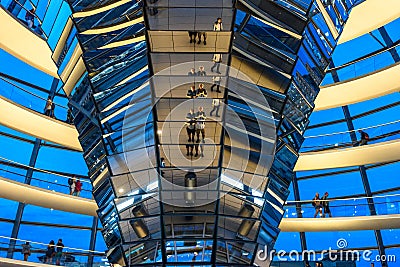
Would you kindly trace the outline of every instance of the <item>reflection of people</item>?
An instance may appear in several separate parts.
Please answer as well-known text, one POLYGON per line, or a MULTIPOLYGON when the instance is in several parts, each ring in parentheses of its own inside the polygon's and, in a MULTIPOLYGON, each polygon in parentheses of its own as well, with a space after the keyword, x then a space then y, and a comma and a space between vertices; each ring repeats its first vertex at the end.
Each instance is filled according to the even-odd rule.
POLYGON ((194 157, 198 157, 199 153, 201 157, 204 157, 204 152, 203 143, 205 142, 203 139, 201 143, 196 143, 195 146, 195 153, 194 157))
POLYGON ((222 54, 214 54, 213 59, 214 64, 211 68, 211 71, 214 72, 214 68, 216 68, 216 73, 221 74, 219 70, 220 66, 220 64, 222 61, 222 54))
POLYGON ((196 38, 197 32, 195 31, 188 31, 189 36, 190 40, 190 43, 194 43, 196 42, 196 38))
POLYGON ((199 106, 198 111, 196 114, 196 129, 197 141, 195 142, 199 143, 200 141, 200 132, 202 136, 202 140, 204 140, 205 136, 205 125, 206 115, 203 108, 204 107, 200 107, 199 106))
POLYGON ((213 107, 210 113, 210 116, 212 116, 213 112, 216 111, 216 117, 221 117, 218 115, 221 102, 221 100, 219 99, 213 99, 212 103, 212 107, 213 107))
POLYGON ((66 122, 70 124, 73 123, 73 118, 71 109, 68 109, 67 114, 66 122))
POLYGON ((317 33, 322 42, 327 49, 329 47, 326 40, 325 36, 322 34, 320 29, 317 29, 317 33))
POLYGON ((206 45, 206 43, 207 33, 205 32, 197 32, 198 38, 198 43, 196 44, 200 44, 201 42, 201 36, 203 36, 203 44, 206 45))
POLYGON ((188 98, 196 98, 197 96, 197 92, 195 88, 195 86, 190 86, 192 87, 188 90, 187 95, 188 98))
MULTIPOLYGON (((149 15, 151 16, 155 16, 158 12, 158 8, 155 6, 150 6, 148 7, 149 15)), ((149 4, 154 4, 159 0, 149 0, 149 4)))
POLYGON ((196 92, 196 96, 200 98, 206 98, 207 96, 207 92, 205 88, 204 89, 204 84, 200 83, 202 84, 199 84, 199 87, 196 92))
POLYGON ((316 218, 316 216, 317 216, 319 212, 321 216, 323 216, 322 211, 322 207, 319 195, 318 191, 315 195, 314 199, 313 197, 312 205, 314 206, 315 210, 314 218, 316 218))
POLYGON ((166 164, 165 166, 165 159, 163 156, 160 160, 160 166, 161 168, 165 168, 166 164))
POLYGON ((186 148, 187 154, 185 155, 190 156, 188 155, 193 156, 193 154, 194 144, 192 143, 188 143, 190 144, 186 144, 186 148))
POLYGON ((206 76, 206 73, 204 69, 204 66, 199 66, 199 70, 197 74, 199 76, 206 76))
POLYGON ((190 72, 188 72, 188 76, 196 76, 197 74, 195 70, 195 68, 191 68, 190 72))
POLYGON ((326 217, 326 213, 327 215, 328 213, 329 217, 332 217, 331 211, 330 210, 328 198, 329 194, 328 192, 325 192, 324 196, 320 199, 324 201, 322 202, 323 210, 323 217, 326 217))
POLYGON ((190 109, 189 113, 187 113, 186 118, 186 128, 188 136, 188 142, 194 142, 195 131, 196 115, 193 109, 190 109))
POLYGON ((221 77, 222 76, 213 76, 213 79, 212 77, 213 84, 210 89, 211 89, 212 92, 214 88, 216 85, 217 89, 216 92, 221 93, 220 89, 221 77))
MULTIPOLYGON (((166 167, 164 166, 166 166, 164 157, 161 157, 160 162, 160 168, 162 169, 166 167)), ((164 172, 165 171, 161 170, 160 173, 162 177, 164 176, 164 172)))
POLYGON ((214 24, 213 30, 216 31, 222 31, 223 29, 222 22, 222 18, 217 18, 217 19, 214 24))

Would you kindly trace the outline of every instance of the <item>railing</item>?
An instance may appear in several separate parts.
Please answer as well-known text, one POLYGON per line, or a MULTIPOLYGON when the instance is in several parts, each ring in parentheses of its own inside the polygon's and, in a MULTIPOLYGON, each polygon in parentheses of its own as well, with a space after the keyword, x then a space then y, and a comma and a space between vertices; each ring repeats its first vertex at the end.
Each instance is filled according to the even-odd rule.
POLYGON ((400 120, 396 120, 396 121, 358 129, 357 130, 340 132, 313 136, 307 136, 302 146, 301 151, 302 152, 318 151, 330 149, 337 149, 351 147, 360 145, 360 133, 357 132, 360 130, 367 132, 370 138, 367 144, 374 144, 394 140, 400 139, 400 120), (358 141, 353 142, 351 139, 351 134, 355 134, 358 141))
MULTIPOLYGON (((23 183, 25 182, 25 174, 17 173, 15 167, 19 167, 23 170, 32 169, 33 173, 31 180, 30 185, 40 188, 49 190, 60 193, 66 194, 70 194, 70 191, 68 183, 68 179, 73 177, 49 171, 31 167, 27 165, 21 164, 11 160, 1 157, 0 158, 0 176, 8 179, 23 183), (9 163, 4 165, 4 162, 9 163)), ((79 196, 83 198, 92 199, 92 187, 90 181, 83 179, 79 179, 82 183, 82 190, 79 196)))
POLYGON ((342 82, 357 78, 380 70, 390 66, 396 63, 392 56, 391 51, 394 50, 398 54, 400 54, 400 44, 397 44, 396 46, 386 49, 378 53, 356 61, 349 64, 346 64, 341 67, 335 68, 333 72, 332 70, 327 72, 323 81, 321 85, 324 86, 336 83, 335 82, 333 76, 335 72, 340 82, 342 82))
POLYGON ((16 19, 17 19, 34 33, 39 36, 45 39, 47 39, 47 37, 41 28, 42 23, 38 16, 33 12, 34 20, 34 25, 33 27, 29 27, 28 23, 25 19, 25 16, 28 11, 29 13, 32 8, 31 1, 25 1, 22 5, 22 3, 16 0, 2 0, 4 1, 0 1, 0 5, 2 6, 12 14, 13 14, 16 19), (20 9, 19 11, 17 10, 20 9))
MULTIPOLYGON (((366 216, 371 215, 371 208, 373 208, 377 215, 383 215, 400 214, 400 194, 393 194, 391 195, 369 197, 348 198, 336 199, 328 199, 330 212, 333 217, 343 217, 366 216), (372 206, 367 202, 373 203, 372 206)), ((320 200, 322 207, 318 208, 312 205, 313 200, 307 200, 303 201, 288 201, 284 207, 285 211, 284 218, 298 218, 299 212, 303 218, 312 218, 316 213, 318 218, 319 217, 324 214, 324 201, 320 200)), ((330 217, 327 212, 324 217, 330 217)))
MULTIPOLYGON (((0 77, 0 95, 10 100, 30 109, 43 114, 47 99, 46 97, 43 97, 33 93, 19 85, 10 80, 0 77)), ((55 103, 54 114, 56 119, 62 120, 66 122, 67 118, 68 107, 55 103)))
MULTIPOLYGON (((47 247, 49 243, 32 241, 30 240, 16 239, 4 236, 0 236, 0 257, 7 258, 7 254, 9 250, 10 241, 13 240, 16 242, 14 248, 10 250, 13 254, 13 259, 20 260, 24 260, 24 256, 22 253, 22 245, 29 241, 31 255, 30 253, 27 260, 29 262, 41 263, 45 263, 53 265, 57 264, 58 259, 61 266, 76 267, 106 267, 110 266, 105 256, 105 253, 101 251, 96 251, 88 250, 77 248, 69 247, 68 244, 63 244, 65 245, 60 255, 53 255, 51 258, 46 256, 47 247), (88 260, 89 255, 94 256, 95 262, 91 265, 89 265, 88 260)), ((56 244, 58 240, 54 240, 56 244)))

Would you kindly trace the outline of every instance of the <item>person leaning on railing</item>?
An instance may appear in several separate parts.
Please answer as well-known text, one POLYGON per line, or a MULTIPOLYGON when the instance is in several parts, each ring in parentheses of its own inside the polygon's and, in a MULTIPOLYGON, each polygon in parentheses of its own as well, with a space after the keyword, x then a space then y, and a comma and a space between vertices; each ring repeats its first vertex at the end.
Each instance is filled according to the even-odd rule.
POLYGON ((319 212, 322 218, 323 215, 322 212, 322 208, 321 201, 319 195, 319 193, 316 193, 314 198, 313 199, 312 204, 315 209, 315 212, 314 217, 315 219, 318 214, 319 212))
POLYGON ((332 217, 331 210, 330 212, 329 202, 328 198, 329 194, 328 192, 325 192, 324 196, 321 198, 322 202, 323 210, 323 217, 326 217, 326 213, 327 214, 330 216, 328 217, 332 217))
POLYGON ((61 258, 63 254, 63 251, 62 253, 64 246, 63 242, 62 244, 62 239, 59 239, 56 245, 56 255, 55 253, 56 265, 58 265, 59 266, 61 262, 61 258))
POLYGON ((359 134, 360 132, 361 138, 361 139, 358 144, 360 146, 367 145, 369 140, 370 139, 368 134, 365 132, 361 130, 358 130, 359 134))
POLYGON ((53 258, 55 255, 55 242, 52 240, 51 240, 48 245, 47 248, 45 256, 46 254, 46 263, 51 263, 53 262, 53 258))
POLYGON ((24 261, 27 261, 29 256, 31 255, 31 246, 29 242, 27 241, 26 243, 22 245, 22 249, 21 252, 24 256, 24 261))
POLYGON ((35 9, 33 8, 29 10, 27 10, 25 15, 25 19, 27 23, 29 28, 34 28, 34 17, 35 9))

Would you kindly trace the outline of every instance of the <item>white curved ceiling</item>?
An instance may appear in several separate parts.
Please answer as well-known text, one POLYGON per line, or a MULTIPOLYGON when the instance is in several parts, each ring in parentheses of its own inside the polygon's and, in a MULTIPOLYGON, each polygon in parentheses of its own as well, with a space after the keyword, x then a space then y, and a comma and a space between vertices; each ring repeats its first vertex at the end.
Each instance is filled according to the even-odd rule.
POLYGON ((301 153, 299 158, 295 166, 294 171, 304 171, 346 167, 366 165, 376 163, 396 161, 400 160, 400 140, 393 140, 395 141, 390 141, 361 146, 342 149, 335 149, 313 152, 301 153))
POLYGON ((78 133, 75 126, 62 122, 31 110, 15 103, 0 96, 0 124, 35 137, 55 143, 75 150, 82 151, 82 149, 78 139, 78 133))
POLYGON ((0 8, 0 48, 11 54, 15 57, 36 68, 58 79, 58 75, 57 73, 58 69, 52 58, 52 53, 46 41, 33 33, 25 26, 15 19, 9 14, 4 9, 0 8))
POLYGON ((400 17, 400 1, 396 0, 367 0, 353 8, 350 13, 348 20, 339 38, 338 43, 339 44, 346 42, 368 33, 391 22, 400 17))

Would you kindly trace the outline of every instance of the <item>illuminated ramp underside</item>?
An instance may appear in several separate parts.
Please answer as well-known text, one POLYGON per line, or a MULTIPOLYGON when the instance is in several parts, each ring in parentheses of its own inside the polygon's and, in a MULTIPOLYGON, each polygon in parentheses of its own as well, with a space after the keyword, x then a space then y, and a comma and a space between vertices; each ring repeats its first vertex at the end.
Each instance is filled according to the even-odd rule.
MULTIPOLYGON (((97 205, 95 201, 71 196, 46 190, 1 178, 0 179, 0 197, 38 206, 75 213, 92 216, 96 216, 97 205)), ((391 229, 400 228, 400 215, 394 215, 361 216, 355 217, 319 218, 283 218, 278 228, 284 232, 319 232, 359 230, 391 229)))
POLYGON ((282 219, 279 227, 281 231, 286 232, 318 232, 341 231, 366 230, 389 229, 395 229, 400 227, 400 214, 395 214, 393 215, 384 215, 368 216, 348 217, 326 218, 288 218, 282 219))
POLYGON ((400 17, 400 2, 397 0, 387 0, 383 2, 380 0, 369 0, 364 2, 353 8, 345 27, 339 39, 338 43, 344 43, 368 33, 383 26, 400 17))
POLYGON ((360 102, 375 98, 395 92, 400 90, 400 84, 398 79, 393 79, 393 77, 398 77, 400 73, 400 64, 397 64, 377 72, 344 82, 338 83, 328 86, 321 87, 321 89, 315 101, 315 111, 323 110, 342 106, 360 102))
POLYGON ((316 152, 301 153, 294 170, 299 171, 317 170, 335 168, 365 165, 375 163, 380 163, 400 160, 400 143, 399 139, 394 141, 391 141, 368 145, 344 149, 328 150, 316 152))
POLYGON ((1 124, 13 129, 41 139, 62 145, 75 150, 82 151, 82 149, 78 140, 78 133, 74 126, 62 122, 31 110, 8 100, 0 96, 0 124, 1 124))
POLYGON ((8 199, 27 204, 69 212, 92 216, 96 216, 97 205, 94 201, 78 197, 68 195, 47 190, 21 183, 0 177, 0 198, 8 199))
POLYGON ((56 78, 58 78, 56 66, 52 59, 52 53, 46 41, 33 33, 25 26, 19 22, 5 11, 4 9, 0 8, 0 21, 1 25, 0 32, 0 48, 26 63, 56 78))
POLYGON ((23 261, 11 259, 5 258, 0 258, 0 265, 3 267, 46 267, 53 266, 53 265, 37 263, 23 261))

